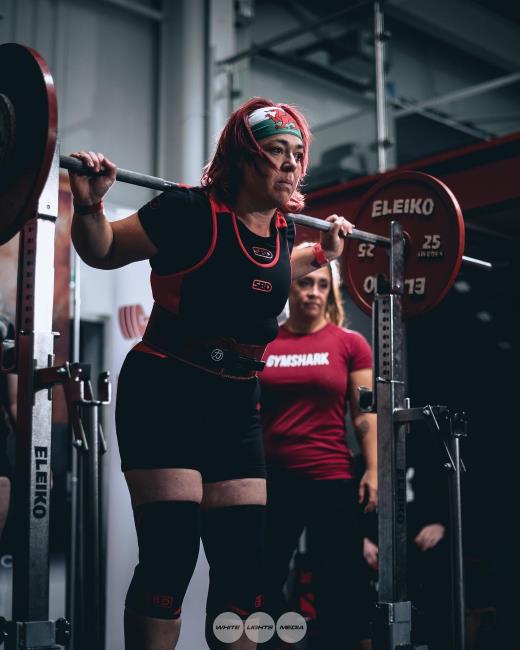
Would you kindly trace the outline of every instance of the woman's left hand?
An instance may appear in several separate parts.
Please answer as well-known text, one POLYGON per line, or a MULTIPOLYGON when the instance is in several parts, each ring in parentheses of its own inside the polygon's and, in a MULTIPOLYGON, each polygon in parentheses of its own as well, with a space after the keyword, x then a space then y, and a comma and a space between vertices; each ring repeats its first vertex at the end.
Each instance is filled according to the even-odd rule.
POLYGON ((320 243, 324 253, 329 261, 337 258, 342 254, 344 245, 344 238, 351 233, 354 226, 348 221, 342 217, 334 214, 326 218, 327 221, 333 224, 331 228, 328 232, 321 232, 320 239, 320 243))
POLYGON ((359 504, 366 502, 364 510, 365 513, 371 512, 376 509, 378 500, 378 484, 377 469, 367 469, 364 474, 360 482, 358 495, 359 495, 359 504))
POLYGON ((414 540, 415 544, 423 551, 429 550, 438 544, 438 542, 445 536, 445 528, 440 522, 424 526, 414 540))

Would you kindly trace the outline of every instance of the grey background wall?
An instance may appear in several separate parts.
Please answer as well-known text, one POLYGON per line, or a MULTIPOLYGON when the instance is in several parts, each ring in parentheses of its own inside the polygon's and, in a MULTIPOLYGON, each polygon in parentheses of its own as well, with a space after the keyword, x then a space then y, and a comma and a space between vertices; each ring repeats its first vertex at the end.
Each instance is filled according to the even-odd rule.
MULTIPOLYGON (((343 15, 326 24, 315 25, 316 21, 356 3, 333 1, 203 0, 0 0, 0 42, 15 41, 35 47, 46 59, 54 77, 58 95, 61 150, 64 154, 83 148, 104 152, 121 166, 195 185, 229 111, 254 94, 297 104, 307 114, 315 135, 308 186, 312 187, 377 171, 371 6, 343 15), (301 31, 296 37, 258 48, 254 54, 226 64, 229 57, 291 31, 301 31)), ((519 4, 500 0, 389 0, 385 3, 386 25, 393 34, 387 46, 387 91, 390 134, 393 142, 388 151, 391 165, 447 148, 496 137, 519 129, 520 50, 517 37, 520 20, 519 4)), ((136 302, 151 308, 147 265, 143 263, 110 275, 81 265, 82 318, 104 320, 107 333, 105 363, 116 379, 123 357, 134 342, 123 340, 117 326, 117 306, 136 302)), ((111 407, 107 417, 110 446, 108 617, 107 648, 122 648, 120 607, 135 557, 130 506, 118 468, 111 407)), ((207 568, 202 555, 185 608, 186 621, 179 649, 203 648, 202 624, 207 568)), ((143 188, 115 185, 106 201, 110 218, 121 218, 148 200, 152 194, 143 188)), ((351 321, 363 330, 367 323, 355 312, 351 321)))

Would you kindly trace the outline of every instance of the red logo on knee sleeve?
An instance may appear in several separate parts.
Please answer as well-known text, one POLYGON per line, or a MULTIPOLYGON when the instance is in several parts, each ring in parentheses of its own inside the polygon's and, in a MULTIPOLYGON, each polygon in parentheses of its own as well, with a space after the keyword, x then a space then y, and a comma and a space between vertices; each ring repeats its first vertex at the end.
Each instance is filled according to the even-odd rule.
POLYGON ((152 605, 165 609, 171 609, 174 605, 174 601, 172 596, 161 594, 152 594, 152 605))
POLYGON ((250 611, 245 610, 234 604, 230 603, 228 605, 228 609, 233 612, 237 614, 239 616, 246 617, 250 615, 250 611))

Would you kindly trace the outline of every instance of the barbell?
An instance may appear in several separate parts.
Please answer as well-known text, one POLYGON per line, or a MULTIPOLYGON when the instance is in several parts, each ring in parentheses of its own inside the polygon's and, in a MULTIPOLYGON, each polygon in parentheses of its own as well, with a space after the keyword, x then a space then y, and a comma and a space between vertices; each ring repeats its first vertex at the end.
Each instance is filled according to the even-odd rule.
MULTIPOLYGON (((348 217, 356 228, 347 238, 345 268, 347 286, 355 302, 366 312, 371 312, 377 274, 388 274, 389 222, 396 219, 402 224, 406 241, 405 276, 403 315, 407 317, 426 312, 439 303, 452 286, 463 262, 489 270, 492 264, 464 256, 464 222, 461 209, 454 195, 443 182, 425 173, 406 171, 387 175, 367 193, 355 215, 348 217)), ((52 77, 45 62, 39 54, 30 48, 12 43, 0 46, 0 244, 6 242, 23 227, 27 220, 34 217, 38 199, 45 184, 55 150, 57 134, 57 103, 52 77)), ((121 182, 166 192, 179 187, 176 183, 160 178, 119 168, 115 179, 121 182)), ((289 214, 296 224, 323 231, 330 230, 331 224, 321 219, 301 214, 289 214)), ((68 156, 60 156, 60 168, 90 176, 96 174, 80 161, 68 156)))

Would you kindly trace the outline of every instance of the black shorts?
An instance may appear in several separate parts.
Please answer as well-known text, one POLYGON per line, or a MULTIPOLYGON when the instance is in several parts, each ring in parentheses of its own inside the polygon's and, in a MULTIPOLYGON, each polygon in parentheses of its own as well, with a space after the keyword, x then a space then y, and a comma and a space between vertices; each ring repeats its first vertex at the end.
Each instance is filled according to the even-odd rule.
POLYGON ((265 478, 266 474, 261 427, 258 408, 259 388, 257 379, 228 379, 212 374, 171 358, 163 358, 140 351, 131 351, 125 359, 118 382, 116 409, 116 428, 123 471, 135 469, 182 468, 196 469, 200 472, 205 483, 242 478, 265 478))

